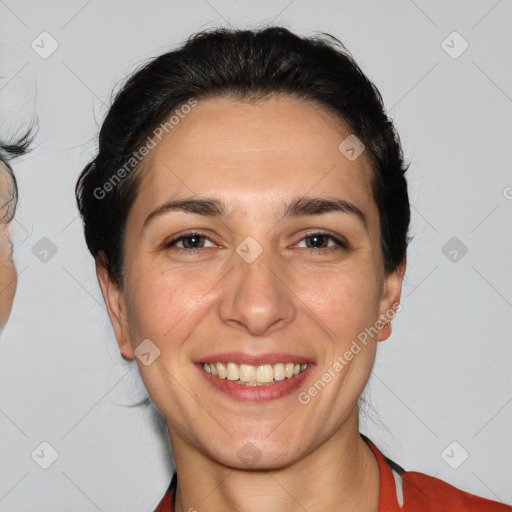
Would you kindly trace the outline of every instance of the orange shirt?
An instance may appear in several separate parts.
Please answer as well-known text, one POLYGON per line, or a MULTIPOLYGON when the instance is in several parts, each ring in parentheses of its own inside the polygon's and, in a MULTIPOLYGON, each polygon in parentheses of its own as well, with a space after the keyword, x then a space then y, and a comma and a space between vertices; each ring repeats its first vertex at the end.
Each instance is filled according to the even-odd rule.
MULTIPOLYGON (((458 489, 436 478, 417 472, 407 472, 385 457, 368 438, 362 436, 372 450, 377 460, 380 474, 379 500, 377 512, 512 512, 512 507, 504 504, 478 497, 458 489)), ((155 511, 156 512, 172 512, 173 490, 177 478, 173 478, 173 483, 155 511)))

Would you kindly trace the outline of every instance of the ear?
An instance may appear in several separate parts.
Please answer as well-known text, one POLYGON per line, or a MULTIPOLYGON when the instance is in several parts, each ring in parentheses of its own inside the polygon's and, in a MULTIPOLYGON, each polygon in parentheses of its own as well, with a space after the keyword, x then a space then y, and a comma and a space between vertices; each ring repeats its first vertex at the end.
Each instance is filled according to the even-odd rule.
POLYGON ((129 360, 134 360, 134 355, 129 333, 126 308, 123 291, 121 286, 113 282, 108 272, 106 257, 102 251, 96 258, 96 272, 98 280, 107 309, 108 314, 111 322, 119 349, 124 359, 129 360))
POLYGON ((390 337, 392 331, 391 322, 400 307, 400 300, 402 288, 402 283, 406 268, 406 258, 404 258, 395 271, 385 276, 383 294, 380 301, 379 310, 379 332, 377 337, 377 341, 383 341, 390 337))

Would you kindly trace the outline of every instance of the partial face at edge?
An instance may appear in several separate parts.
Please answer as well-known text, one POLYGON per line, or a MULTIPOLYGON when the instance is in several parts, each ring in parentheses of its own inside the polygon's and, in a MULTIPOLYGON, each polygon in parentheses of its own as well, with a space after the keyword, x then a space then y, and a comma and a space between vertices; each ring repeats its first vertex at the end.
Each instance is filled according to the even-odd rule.
MULTIPOLYGON (((17 283, 17 275, 12 256, 12 248, 8 225, 0 218, 0 331, 5 326, 11 310, 17 283)), ((3 165, 0 163, 0 210, 1 214, 6 209, 2 208, 11 199, 12 191, 12 183, 11 179, 3 165)))
POLYGON ((262 451, 258 468, 284 466, 302 457, 344 428, 369 377, 375 355, 376 341, 389 337, 390 327, 383 327, 306 406, 297 399, 328 371, 365 329, 370 327, 399 300, 403 269, 386 277, 383 270, 378 211, 372 196, 370 166, 364 154, 351 162, 337 148, 348 132, 324 110, 299 98, 283 97, 251 104, 231 99, 204 99, 146 156, 139 192, 129 215, 126 228, 124 285, 120 288, 111 283, 103 267, 98 266, 98 273, 118 342, 124 356, 130 358, 144 339, 161 352, 148 367, 138 360, 140 371, 151 398, 168 419, 170 431, 208 456, 227 465, 244 467, 236 453, 249 442, 262 451), (288 354, 310 363, 298 386, 269 401, 241 400, 211 384, 214 377, 203 372, 200 362, 227 352, 250 356, 288 354), (344 211, 282 216, 286 206, 301 198, 340 200, 352 206, 344 211), (185 198, 217 200, 225 205, 223 217, 162 208, 168 202, 185 198), (200 238, 179 238, 195 232, 200 238))

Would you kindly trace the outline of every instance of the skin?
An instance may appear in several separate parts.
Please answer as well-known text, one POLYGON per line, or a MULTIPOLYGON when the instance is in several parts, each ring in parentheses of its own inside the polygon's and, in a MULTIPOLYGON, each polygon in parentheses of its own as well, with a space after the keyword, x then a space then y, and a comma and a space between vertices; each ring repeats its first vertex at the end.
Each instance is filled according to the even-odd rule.
MULTIPOLYGON (((12 257, 12 247, 10 239, 8 225, 0 220, 0 330, 5 326, 12 308, 13 300, 15 295, 17 283, 17 272, 12 257)), ((0 206, 6 204, 10 196, 11 182, 6 170, 0 163, 0 206)), ((0 208, 0 217, 4 210, 0 208)))
POLYGON ((390 337, 391 325, 385 325, 307 406, 298 402, 298 393, 307 390, 350 346, 353 340, 399 302, 405 262, 393 273, 384 274, 378 211, 371 192, 371 168, 365 153, 351 163, 337 148, 348 133, 346 126, 321 107, 286 95, 252 103, 222 97, 203 100, 145 157, 139 192, 128 217, 125 244, 125 270, 122 287, 112 282, 100 256, 97 260, 97 273, 121 354, 132 360, 136 346, 149 338, 161 352, 149 367, 137 362, 150 397, 166 417, 178 473, 177 510, 296 511, 300 506, 309 511, 377 511, 379 490, 378 466, 374 455, 359 435, 357 401, 369 377, 375 357, 377 342, 390 337), (237 401, 213 388, 192 363, 203 357, 225 351, 252 353, 286 352, 307 357, 314 365, 300 389, 279 400, 249 403, 237 401), (281 218, 283 204, 301 196, 345 199, 365 214, 367 226, 353 213, 336 212, 281 218), (227 215, 221 218, 171 210, 145 223, 147 216, 165 202, 192 196, 218 198, 226 203, 227 215), (195 228, 207 237, 194 255, 182 243, 164 246, 174 236, 195 228), (235 250, 247 236, 253 237, 264 250, 253 263, 246 263, 235 250), (339 247, 329 238, 313 248, 307 232, 324 230, 349 242, 349 249, 339 247), (236 455, 248 442, 261 458, 249 469, 236 455))

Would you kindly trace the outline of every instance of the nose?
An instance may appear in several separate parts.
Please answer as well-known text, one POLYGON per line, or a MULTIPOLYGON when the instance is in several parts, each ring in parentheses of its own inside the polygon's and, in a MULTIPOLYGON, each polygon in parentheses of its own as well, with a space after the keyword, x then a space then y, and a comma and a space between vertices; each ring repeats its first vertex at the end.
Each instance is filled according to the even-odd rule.
POLYGON ((267 248, 255 261, 249 263, 237 254, 233 254, 234 262, 234 269, 230 272, 226 286, 226 292, 219 305, 219 313, 222 321, 232 327, 240 329, 253 336, 264 336, 292 322, 296 315, 296 305, 294 301, 294 295, 289 286, 287 275, 290 269, 286 267, 286 262, 279 265, 278 257, 267 248))

